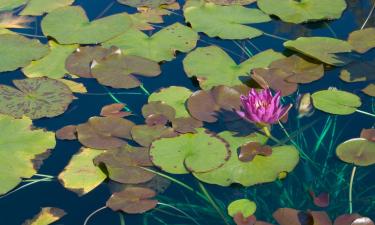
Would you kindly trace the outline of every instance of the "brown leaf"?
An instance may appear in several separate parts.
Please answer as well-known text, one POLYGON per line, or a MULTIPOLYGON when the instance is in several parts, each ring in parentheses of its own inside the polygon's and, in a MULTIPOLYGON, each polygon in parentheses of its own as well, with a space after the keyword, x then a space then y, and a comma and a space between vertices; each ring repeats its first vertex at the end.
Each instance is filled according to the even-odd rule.
POLYGON ((169 120, 167 121, 172 121, 175 117, 175 109, 172 107, 166 104, 159 101, 154 101, 156 102, 151 102, 147 104, 142 107, 142 114, 144 118, 147 118, 152 115, 161 115, 167 118, 169 120))
POLYGON ((298 85, 299 84, 286 82, 285 79, 290 76, 290 74, 281 69, 268 69, 260 68, 256 69, 252 69, 252 74, 255 74, 263 78, 268 84, 270 88, 276 91, 281 91, 281 95, 283 96, 287 96, 294 93, 297 89, 298 85))
POLYGON ((243 162, 248 162, 253 160, 256 155, 269 156, 272 154, 272 148, 269 146, 262 146, 260 143, 256 142, 250 142, 240 147, 240 149, 239 160, 243 162))
POLYGON ((345 215, 341 215, 335 219, 337 220, 334 221, 334 225, 352 225, 353 221, 356 219, 361 217, 361 215, 357 214, 343 214, 345 215))
POLYGON ((364 138, 372 142, 375 142, 375 129, 371 128, 369 129, 362 129, 360 136, 362 138, 364 138))
POLYGON ((176 132, 184 134, 185 133, 196 133, 196 130, 194 129, 202 127, 203 125, 202 121, 200 121, 190 117, 186 118, 181 117, 183 118, 178 118, 173 120, 172 122, 172 126, 173 128, 176 132))
POLYGON ((138 126, 134 126, 131 130, 131 134, 134 140, 135 141, 142 146, 147 147, 149 147, 154 140, 161 138, 173 137, 177 136, 177 134, 172 128, 161 125, 150 126, 146 125, 136 125, 138 126))
POLYGON ((101 116, 108 117, 125 117, 131 115, 131 112, 120 111, 123 109, 124 109, 125 105, 121 103, 115 103, 113 104, 107 105, 102 108, 100 114, 101 116))
POLYGON ((33 18, 30 17, 13 15, 13 13, 11 12, 0 13, 0 28, 29 28, 29 25, 32 21, 33 23, 33 18))
POLYGON ((313 201, 316 206, 324 208, 324 207, 328 207, 329 205, 329 193, 324 192, 319 194, 317 197, 313 191, 310 191, 310 194, 313 199, 313 201))
POLYGON ((257 218, 253 215, 250 216, 246 218, 244 218, 243 214, 240 212, 236 214, 233 218, 236 224, 237 225, 255 225, 256 219, 257 218))
POLYGON ((77 139, 76 132, 77 132, 76 129, 77 126, 75 125, 67 125, 56 131, 56 135, 57 139, 64 140, 75 140, 77 139))

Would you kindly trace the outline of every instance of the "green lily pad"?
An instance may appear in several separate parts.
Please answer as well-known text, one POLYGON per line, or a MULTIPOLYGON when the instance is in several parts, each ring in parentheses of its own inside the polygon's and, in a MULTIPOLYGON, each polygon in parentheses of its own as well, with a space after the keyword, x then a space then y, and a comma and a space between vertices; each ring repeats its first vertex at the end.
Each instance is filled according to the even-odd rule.
POLYGON ((152 93, 149 97, 148 100, 149 103, 154 102, 160 101, 174 108, 175 110, 175 114, 176 118, 183 117, 190 117, 190 116, 186 108, 185 103, 186 101, 192 93, 192 91, 184 87, 176 86, 172 86, 170 87, 161 89, 160 91, 152 93))
POLYGON ((345 0, 285 0, 258 0, 257 3, 259 8, 263 11, 268 14, 277 16, 282 20, 286 22, 295 23, 301 23, 313 21, 326 20, 336 19, 340 18, 343 12, 346 8, 346 4, 345 0))
POLYGON ((57 221, 67 214, 66 213, 64 210, 58 208, 48 207, 43 207, 40 212, 31 219, 30 220, 26 220, 22 225, 48 225, 53 223, 57 221))
POLYGON ((1 0, 0 3, 0 12, 3 11, 11 11, 11 10, 21 6, 27 3, 27 0, 1 0))
POLYGON ((52 0, 54 1, 48 0, 29 0, 26 6, 20 13, 20 15, 28 16, 26 15, 35 16, 39 16, 52 11, 58 8, 71 5, 75 0, 52 0))
POLYGON ((49 117, 49 118, 57 116, 65 112, 67 108, 73 99, 72 93, 68 86, 58 80, 42 77, 44 78, 31 78, 20 80, 12 80, 16 88, 4 85, 0 85, 0 113, 7 114, 17 118, 19 118, 25 115, 32 119, 37 119, 45 117, 49 117))
POLYGON ((166 5, 171 4, 175 2, 175 0, 116 0, 121 4, 122 4, 137 8, 140 7, 157 8, 162 5, 166 5))
POLYGON ((28 65, 32 60, 36 60, 41 58, 49 53, 48 47, 42 44, 36 39, 29 39, 19 35, 15 34, 1 34, 0 37, 0 72, 12 71, 20 67, 28 65))
POLYGON ((262 31, 259 30, 246 25, 249 24, 267 22, 271 20, 269 16, 257 9, 252 9, 237 5, 223 6, 201 0, 190 0, 185 3, 183 10, 186 22, 190 23, 193 29, 199 32, 203 32, 210 37, 218 37, 222 39, 244 39, 253 38, 262 35, 262 31))
POLYGON ((206 1, 211 2, 218 5, 246 5, 250 4, 254 2, 256 2, 256 0, 208 0, 206 1))
POLYGON ((375 97, 375 83, 371 83, 373 84, 370 84, 366 87, 363 89, 362 88, 362 92, 363 92, 368 95, 374 97, 375 97))
POLYGON ((249 136, 241 136, 237 137, 227 130, 219 134, 219 136, 228 142, 230 147, 231 155, 230 159, 220 168, 204 173, 193 173, 193 175, 203 182, 224 186, 228 186, 234 183, 238 183, 244 186, 249 186, 262 183, 271 182, 277 179, 280 173, 285 172, 289 172, 293 170, 299 161, 299 154, 295 147, 289 145, 274 147, 270 156, 263 156, 259 155, 255 156, 253 160, 248 162, 241 162, 237 156, 237 149, 244 144, 253 141, 261 143, 265 143, 267 139, 266 137, 255 133, 249 136))
POLYGON ((101 154, 104 151, 94 149, 86 148, 82 148, 78 153, 74 155, 62 173, 60 173, 58 177, 60 182, 62 183, 64 187, 76 193, 80 196, 86 194, 94 189, 99 185, 105 180, 107 176, 102 172, 100 168, 95 166, 93 162, 94 158, 101 154))
POLYGON ((238 213, 240 213, 242 214, 244 218, 246 218, 254 214, 256 210, 256 206, 255 202, 251 201, 247 199, 240 199, 230 203, 227 209, 228 210, 228 214, 233 217, 238 213))
POLYGON ((337 90, 324 90, 313 93, 311 97, 312 97, 314 107, 318 109, 328 113, 342 115, 346 115, 354 113, 357 109, 357 108, 361 106, 361 102, 360 98, 356 95, 349 92, 337 90))
POLYGON ((284 42, 284 46, 289 49, 299 52, 312 58, 330 65, 339 66, 345 65, 349 61, 344 57, 337 54, 339 53, 348 53, 352 51, 352 46, 348 42, 341 40, 332 38, 324 37, 300 37, 295 40, 284 42))
POLYGON ((183 62, 184 70, 189 77, 197 77, 201 88, 205 90, 208 90, 215 86, 222 85, 233 86, 242 84, 240 77, 243 76, 248 76, 252 69, 266 67, 275 60, 283 58, 283 55, 272 50, 267 50, 256 55, 238 65, 234 61, 224 50, 216 46, 211 46, 207 47, 202 47, 196 49, 187 55, 183 62))
POLYGON ((127 14, 116 14, 96 20, 90 22, 87 17, 85 12, 80 6, 68 6, 66 7, 58 8, 45 16, 41 22, 41 26, 44 34, 54 38, 61 44, 95 44, 103 42, 121 34, 127 30, 131 25, 131 20, 127 14))
POLYGON ((39 60, 31 62, 32 63, 22 69, 23 73, 28 77, 41 77, 45 76, 50 78, 54 78, 56 79, 64 77, 68 72, 65 68, 65 61, 70 54, 75 51, 78 45, 60 45, 53 41, 49 41, 50 50, 49 54, 45 56, 39 60))
POLYGON ((163 138, 153 142, 150 148, 150 155, 154 165, 169 173, 178 174, 185 174, 191 172, 207 172, 216 169, 224 164, 228 159, 230 155, 226 143, 219 138, 209 133, 203 128, 199 128, 195 134, 188 133, 172 138, 163 138))
POLYGON ((41 154, 45 153, 49 149, 53 149, 56 143, 54 132, 47 132, 41 129, 32 129, 31 131, 32 121, 28 118, 24 117, 21 119, 15 119, 6 115, 0 115, 0 129, 5 134, 11 134, 9 135, 2 135, 0 142, 0 170, 5 171, 0 177, 0 195, 7 193, 9 191, 15 187, 21 182, 21 178, 30 178, 37 172, 37 168, 34 162, 40 158, 41 154))
POLYGON ((371 27, 359 30, 358 30, 351 33, 350 34, 348 38, 348 42, 352 45, 354 50, 360 53, 364 53, 371 49, 375 47, 375 37, 374 39, 375 33, 375 27, 371 27))
POLYGON ((356 139, 351 139, 344 142, 337 146, 336 151, 337 156, 343 161, 349 163, 351 163, 358 166, 367 166, 375 164, 375 142, 370 141, 364 138, 354 138, 356 139))
POLYGON ((193 49, 196 45, 196 43, 199 38, 198 34, 190 28, 179 23, 175 23, 162 29, 151 36, 149 36, 142 32, 136 29, 131 29, 119 36, 104 43, 103 44, 104 47, 108 47, 115 46, 123 50, 123 53, 127 55, 133 55, 143 57, 157 62, 164 61, 169 61, 175 58, 175 51, 187 52, 193 49))

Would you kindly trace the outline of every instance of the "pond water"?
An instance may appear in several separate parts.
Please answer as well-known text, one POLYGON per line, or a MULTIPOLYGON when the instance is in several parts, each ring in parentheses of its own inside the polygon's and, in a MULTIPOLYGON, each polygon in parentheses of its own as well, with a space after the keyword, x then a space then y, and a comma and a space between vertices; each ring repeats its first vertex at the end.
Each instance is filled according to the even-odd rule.
MULTIPOLYGON (((101 210, 90 218, 87 225, 114 225, 118 224, 139 225, 225 224, 235 224, 231 217, 227 215, 227 206, 234 200, 248 198, 257 204, 256 217, 260 220, 276 224, 271 213, 280 208, 292 208, 304 211, 326 211, 332 220, 340 215, 349 213, 349 186, 353 165, 341 161, 336 155, 336 147, 344 141, 359 137, 362 129, 375 128, 375 99, 360 91, 371 83, 371 78, 363 82, 348 83, 339 78, 342 67, 326 66, 324 77, 315 82, 299 85, 296 92, 283 98, 283 102, 296 105, 298 96, 302 93, 310 93, 335 88, 355 94, 360 97, 362 104, 358 109, 371 115, 358 112, 347 115, 335 115, 315 109, 311 116, 299 117, 299 113, 294 106, 289 112, 288 121, 283 124, 284 129, 277 124, 272 125, 272 135, 279 140, 284 140, 285 144, 297 146, 301 157, 296 167, 284 179, 248 187, 236 184, 227 187, 201 182, 191 174, 177 175, 160 171, 193 188, 194 192, 172 181, 167 189, 156 197, 160 203, 157 207, 143 214, 132 214, 115 212, 108 208, 101 210), (320 208, 314 204, 310 192, 329 194, 329 206, 320 208), (202 184, 215 202, 216 209, 201 187, 202 184)), ((53 224, 75 225, 84 224, 86 218, 96 210, 104 206, 111 195, 111 186, 107 180, 85 195, 81 196, 65 188, 56 178, 64 169, 74 154, 78 153, 82 145, 79 141, 58 140, 56 145, 37 173, 55 176, 50 181, 36 183, 19 190, 0 199, 0 225, 18 225, 37 214, 42 207, 56 207, 64 210, 66 215, 53 224)), ((197 48, 213 45, 219 46, 238 63, 245 61, 251 55, 270 49, 290 55, 294 52, 285 49, 283 42, 301 37, 321 36, 346 40, 351 32, 361 28, 375 2, 371 0, 347 0, 347 7, 340 19, 329 21, 315 22, 302 25, 284 22, 274 17, 267 23, 251 24, 267 34, 252 39, 232 41, 209 37, 203 33, 199 33, 197 48)), ((140 88, 124 89, 105 87, 95 79, 78 78, 74 81, 84 84, 88 93, 75 93, 75 98, 63 114, 52 118, 33 119, 33 126, 54 132, 67 125, 75 125, 85 123, 90 117, 99 116, 102 107, 116 102, 109 92, 113 93, 118 100, 126 104, 134 114, 126 118, 137 124, 144 124, 141 108, 147 103, 148 97, 140 88)), ((160 63, 161 75, 152 78, 138 77, 145 89, 150 93, 172 86, 183 86, 194 92, 200 89, 198 82, 189 78, 184 71, 183 61, 187 54, 179 52, 173 60, 160 63)), ((375 219, 375 167, 370 165, 357 167, 353 185, 353 212, 375 219)), ((92 20, 123 12, 136 13, 136 9, 120 4, 113 0, 77 0, 72 4, 79 5, 86 11, 88 18, 92 20)), ((164 23, 155 24, 154 30, 144 31, 149 35, 156 33, 161 29, 176 22, 186 24, 181 8, 164 17, 164 23)), ((18 29, 14 31, 36 36, 42 43, 47 43, 48 39, 42 35, 40 23, 43 17, 39 15, 29 29, 18 29)), ((373 49, 364 54, 352 53, 356 61, 368 61, 371 68, 363 73, 375 74, 375 51, 373 49)), ((0 83, 13 86, 12 81, 26 78, 19 68, 18 70, 2 73, 0 83)), ((214 123, 205 123, 204 127, 216 133, 228 129, 228 123, 221 121, 214 123)), ((375 13, 366 23, 366 27, 375 27, 375 13)), ((3 141, 13 133, 2 133, 3 141)), ((0 171, 0 178, 11 171, 0 171)), ((245 7, 257 8, 256 2, 245 7)), ((241 124, 246 126, 248 122, 242 120, 241 124)), ((272 146, 276 144, 269 140, 268 144, 272 146)), ((184 5, 185 1, 179 1, 180 6, 184 5)), ((268 170, 267 164, 262 170, 268 170)), ((85 180, 84 167, 82 171, 85 180)), ((249 177, 258 175, 248 174, 249 177)))

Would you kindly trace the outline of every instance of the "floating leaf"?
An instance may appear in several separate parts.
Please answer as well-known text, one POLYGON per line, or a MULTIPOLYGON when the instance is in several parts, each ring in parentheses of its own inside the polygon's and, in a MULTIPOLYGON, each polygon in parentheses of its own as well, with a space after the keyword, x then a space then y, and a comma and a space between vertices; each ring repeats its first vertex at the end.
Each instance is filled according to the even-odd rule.
POLYGON ((161 74, 160 67, 157 63, 141 57, 135 56, 130 56, 119 54, 114 54, 103 58, 95 63, 92 67, 91 73, 93 77, 97 79, 99 83, 108 86, 115 88, 133 88, 137 87, 141 85, 141 82, 133 75, 137 75, 149 77, 155 77, 161 74))
POLYGON ((152 190, 147 188, 133 187, 128 187, 124 191, 118 192, 113 194, 107 202, 107 207, 108 207, 115 211, 121 210, 122 211, 131 214, 143 213, 156 207, 158 200, 149 199, 155 197, 156 192, 152 190))
POLYGON ((286 81, 290 75, 289 73, 281 69, 273 68, 268 69, 260 68, 256 68, 258 69, 253 69, 252 72, 253 73, 252 78, 257 81, 257 79, 255 76, 261 77, 267 84, 270 88, 276 91, 281 91, 281 95, 283 96, 287 96, 292 94, 297 91, 298 85, 295 83, 291 83, 286 81))
POLYGON ((100 114, 101 116, 108 117, 123 117, 131 115, 131 112, 126 111, 122 111, 120 110, 124 109, 125 105, 121 103, 115 103, 113 104, 107 105, 102 107, 100 114))
POLYGON ((13 12, 9 12, 5 13, 1 13, 0 16, 0 29, 7 28, 28 28, 30 27, 29 24, 34 21, 33 20, 32 18, 24 16, 21 16, 13 15, 13 12))
POLYGON ((40 129, 35 129, 31 130, 32 122, 29 118, 15 119, 6 115, 0 115, 0 130, 5 134, 11 134, 9 135, 2 135, 0 143, 0 170, 5 172, 0 177, 0 195, 7 193, 9 191, 15 187, 21 182, 21 178, 29 178, 36 174, 38 167, 32 162, 40 159, 40 155, 46 152, 47 149, 53 149, 55 146, 55 138, 53 132, 47 132, 40 129))
POLYGON ((371 128, 372 129, 362 129, 360 136, 362 138, 364 138, 369 141, 375 142, 375 129, 371 128))
POLYGON ((127 55, 133 55, 143 57, 157 62, 164 61, 169 61, 175 58, 175 51, 187 52, 194 48, 198 39, 199 39, 198 34, 190 28, 179 23, 175 23, 162 29, 151 36, 148 36, 144 33, 135 29, 131 29, 119 36, 104 43, 103 44, 104 47, 108 47, 115 46, 123 50, 123 53, 127 55))
POLYGON ((234 215, 233 219, 236 224, 237 225, 271 225, 269 224, 257 221, 256 217, 253 215, 246 218, 241 214, 243 213, 238 213, 234 215))
POLYGON ((40 212, 32 219, 26 221, 21 225, 48 225, 53 223, 57 221, 61 218, 66 215, 65 211, 61 209, 57 208, 49 207, 43 207, 40 212))
POLYGON ((74 125, 69 125, 65 126, 56 131, 56 138, 60 140, 75 140, 77 139, 76 132, 76 126, 74 125))
POLYGON ((76 81, 65 79, 57 79, 61 82, 68 86, 72 92, 77 93, 87 93, 87 90, 85 86, 84 85, 84 84, 76 82, 76 81))
POLYGON ((93 162, 93 159, 102 153, 104 151, 94 149, 86 148, 82 148, 78 153, 74 155, 62 173, 60 173, 58 177, 60 182, 62 183, 64 187, 76 193, 80 196, 86 194, 94 189, 99 185, 106 179, 106 175, 102 172, 100 168, 96 167, 93 162))
POLYGON ((155 121, 154 120, 156 115, 157 116, 161 116, 165 118, 165 120, 162 118, 160 118, 166 122, 162 123, 164 126, 168 121, 172 121, 175 117, 176 112, 175 112, 174 108, 164 103, 155 101, 144 105, 142 108, 142 114, 145 119, 146 117, 146 123, 149 124, 149 122, 155 121))
POLYGON ((48 0, 29 0, 26 6, 20 13, 20 15, 24 15, 39 16, 52 11, 58 8, 71 5, 75 0, 52 0, 54 1, 48 0))
POLYGON ((375 163, 375 142, 369 141, 364 138, 355 138, 346 141, 337 146, 336 151, 337 156, 343 161, 349 163, 353 163, 354 165, 361 166, 367 166, 371 165, 375 163))
POLYGON ((375 35, 375 27, 370 27, 368 28, 367 28, 355 31, 349 34, 348 41, 353 47, 354 50, 360 53, 364 53, 371 49, 375 47, 375 39, 373 38, 375 35))
POLYGON ((354 113, 357 109, 357 108, 361 106, 361 102, 360 98, 356 95, 349 92, 337 90, 323 90, 314 93, 311 95, 313 102, 314 107, 318 109, 328 113, 342 115, 346 115, 354 113))
POLYGON ((371 81, 375 81, 375 60, 373 61, 366 61, 362 59, 359 61, 353 62, 348 65, 342 71, 341 69, 340 77, 343 81, 350 82, 371 81))
POLYGON ((171 4, 175 2, 175 0, 116 0, 121 4, 122 4, 137 8, 140 7, 157 8, 162 5, 166 5, 171 4))
POLYGON ((328 225, 332 224, 332 223, 326 212, 322 211, 313 211, 305 212, 289 208, 280 208, 274 212, 273 216, 278 223, 278 224, 283 225, 308 225, 321 224, 328 225))
POLYGON ((2 0, 0 3, 0 12, 3 11, 11 11, 11 10, 21 6, 25 4, 26 4, 27 0, 2 0))
POLYGON ((334 225, 352 225, 352 222, 356 219, 362 217, 358 214, 343 214, 345 215, 341 215, 336 218, 334 222, 334 225))
POLYGON ((259 10, 255 9, 246 8, 242 6, 238 5, 222 6, 200 0, 190 0, 185 2, 184 9, 183 9, 186 22, 190 23, 193 29, 199 32, 203 32, 210 37, 218 37, 222 39, 244 39, 253 38, 262 35, 262 31, 259 30, 246 25, 245 24, 261 23, 270 21, 270 18, 259 10))
POLYGON ((329 197, 329 193, 324 192, 319 194, 320 195, 316 195, 313 191, 310 191, 310 194, 313 199, 314 204, 319 207, 328 207, 329 205, 329 201, 330 201, 329 197))
POLYGON ((19 89, 4 85, 0 85, 0 113, 11 115, 14 117, 19 118, 25 115, 33 119, 37 119, 45 117, 54 117, 63 114, 73 99, 72 93, 68 86, 59 81, 52 79, 42 77, 44 78, 32 78, 20 80, 13 80, 14 85, 19 89))
POLYGON ((218 5, 246 5, 250 4, 254 2, 256 2, 256 0, 208 0, 208 2, 211 2, 218 5))
POLYGON ((143 10, 137 13, 131 14, 129 14, 130 17, 132 21, 133 26, 132 27, 138 30, 153 30, 154 28, 152 24, 157 23, 164 23, 163 18, 162 16, 166 14, 163 10, 157 9, 146 9, 148 10, 143 10))
POLYGON ((256 210, 256 206, 255 202, 251 201, 247 199, 240 199, 230 203, 227 209, 228 210, 228 214, 233 217, 238 213, 240 213, 246 218, 254 214, 256 210))
POLYGON ((363 89, 362 88, 362 92, 363 92, 368 95, 374 97, 375 97, 375 83, 372 83, 370 84, 366 87, 363 89))
POLYGON ((197 132, 197 128, 203 127, 203 125, 202 121, 197 120, 191 117, 187 117, 183 118, 177 118, 172 121, 172 126, 175 131, 179 133, 195 133, 197 132))
POLYGON ((269 146, 262 146, 260 143, 256 142, 250 142, 246 144, 241 146, 240 149, 240 153, 238 157, 240 161, 244 162, 248 162, 253 160, 257 155, 266 156, 270 156, 272 153, 272 148, 269 146))
POLYGON ((127 30, 131 25, 131 21, 128 15, 124 13, 122 14, 116 14, 96 20, 90 22, 87 17, 85 12, 80 6, 68 6, 66 7, 58 8, 45 16, 41 23, 43 33, 47 36, 53 37, 55 39, 61 44, 95 44, 103 42, 121 34, 127 30))
POLYGON ((375 224, 370 218, 366 217, 363 217, 355 219, 351 225, 373 225, 375 224))
POLYGON ((282 20, 286 22, 295 23, 301 23, 313 21, 326 20, 336 19, 340 18, 343 12, 346 8, 346 4, 345 0, 306 0, 302 1, 280 0, 258 0, 257 3, 259 8, 266 13, 272 15, 276 15, 282 20), (277 5, 277 7, 274 6, 277 5))
POLYGON ((15 34, 0 34, 0 58, 1 56, 0 63, 0 72, 12 71, 20 67, 28 65, 32 60, 36 60, 41 58, 48 53, 48 47, 42 44, 36 39, 29 39, 19 35, 15 34))
POLYGON ((134 140, 135 141, 142 146, 147 147, 149 147, 154 140, 161 138, 169 137, 173 137, 177 136, 177 135, 172 128, 168 127, 166 127, 163 125, 147 126, 149 125, 137 125, 132 128, 131 133, 134 140))
POLYGON ((190 77, 197 77, 201 88, 207 90, 219 85, 234 86, 242 84, 241 76, 247 76, 252 69, 267 67, 271 62, 284 57, 279 53, 275 52, 272 50, 267 50, 256 55, 238 65, 234 61, 227 53, 217 46, 211 46, 207 47, 202 47, 196 49, 187 55, 183 62, 185 72, 190 77))
POLYGON ((345 65, 348 61, 348 59, 338 54, 347 53, 351 52, 352 48, 348 42, 337 39, 325 37, 300 37, 295 40, 284 42, 284 46, 289 49, 299 52, 312 58, 320 61, 330 65, 339 66, 345 65))
POLYGON ((154 164, 166 172, 176 174, 183 174, 194 171, 195 172, 205 172, 213 170, 223 165, 230 156, 225 142, 215 136, 206 132, 206 130, 201 128, 202 129, 197 129, 198 132, 194 134, 189 133, 171 138, 163 138, 153 142, 150 149, 150 155, 154 164))
POLYGON ((22 69, 23 73, 28 77, 41 77, 45 76, 50 78, 54 78, 56 79, 64 77, 68 72, 65 68, 65 61, 70 54, 79 46, 77 45, 60 45, 53 41, 49 41, 50 50, 49 54, 38 60, 32 62, 27 66, 22 69))

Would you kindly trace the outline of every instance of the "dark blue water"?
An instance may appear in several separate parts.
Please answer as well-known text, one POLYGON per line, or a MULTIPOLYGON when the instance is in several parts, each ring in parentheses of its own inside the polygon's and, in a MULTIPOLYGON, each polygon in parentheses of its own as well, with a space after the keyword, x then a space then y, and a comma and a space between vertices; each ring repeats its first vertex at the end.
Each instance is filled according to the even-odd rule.
MULTIPOLYGON (((347 211, 347 192, 351 168, 338 160, 333 153, 329 154, 323 150, 316 157, 317 162, 327 160, 329 170, 339 170, 344 168, 345 174, 344 180, 336 187, 338 177, 333 173, 321 178, 319 170, 307 168, 302 160, 296 169, 280 184, 274 183, 245 188, 238 186, 224 188, 212 185, 205 185, 211 194, 225 206, 235 199, 247 197, 256 201, 258 205, 257 217, 270 220, 272 212, 279 207, 292 207, 302 209, 318 209, 312 204, 307 191, 310 186, 318 192, 337 192, 328 210, 332 218, 347 211), (285 191, 290 195, 291 202, 285 201, 285 191)), ((81 225, 90 213, 103 206, 111 194, 107 184, 103 183, 93 191, 81 197, 65 189, 58 181, 35 184, 0 200, 0 225, 19 225, 40 211, 41 207, 57 207, 65 210, 68 214, 55 224, 74 225, 81 225)), ((324 36, 345 39, 351 31, 359 29, 368 14, 373 0, 350 0, 346 11, 341 19, 325 23, 318 23, 307 26, 287 24, 276 20, 268 23, 253 25, 264 31, 289 39, 294 39, 301 36, 324 36)), ((49 119, 42 119, 34 121, 35 126, 54 131, 66 125, 86 122, 89 117, 99 115, 101 107, 114 102, 106 93, 106 90, 93 79, 78 79, 78 81, 84 83, 90 93, 105 93, 101 95, 76 94, 77 98, 63 115, 49 119)), ((183 72, 182 61, 186 54, 178 54, 176 59, 161 65, 162 74, 155 78, 140 78, 149 92, 173 85, 184 86, 192 90, 199 90, 183 72)), ((335 87, 358 94, 363 102, 362 110, 373 113, 374 100, 359 91, 369 83, 345 83, 338 78, 340 69, 333 69, 326 72, 325 77, 317 82, 299 86, 299 92, 303 93, 335 87)), ((336 145, 347 139, 358 137, 362 128, 369 128, 374 125, 375 119, 358 113, 349 116, 331 117, 337 124, 334 144, 336 145)), ((57 176, 81 146, 77 141, 58 141, 56 147, 40 169, 40 173, 57 176)), ((201 201, 193 194, 173 183, 162 196, 168 197, 168 199, 161 197, 163 202, 174 204, 178 203, 198 205, 211 209, 208 204, 201 201)), ((292 111, 285 129, 292 131, 313 121, 318 120, 314 127, 319 135, 329 115, 318 111, 311 117, 302 119, 297 124, 296 113, 292 111)), ((231 41, 209 38, 202 34, 197 46, 204 46, 215 44, 223 48, 239 63, 247 56, 231 41)), ((375 188, 355 199, 354 205, 355 211, 375 219, 375 188)), ((90 19, 94 19, 115 0, 78 0, 74 5, 81 5, 86 11, 90 19)), ((355 184, 355 193, 360 193, 367 188, 375 185, 375 167, 358 168, 358 180, 355 184)), ((194 224, 189 220, 154 211, 147 214, 150 225, 168 224, 173 225, 194 224)), ((90 220, 89 225, 120 225, 119 214, 107 209, 100 212, 90 220)), ((120 100, 128 105, 135 114, 141 115, 140 109, 147 101, 147 95, 116 95, 120 100)), ((282 40, 263 36, 250 40, 258 49, 263 50, 271 48, 277 51, 283 51, 282 40)), ((218 216, 205 214, 203 209, 195 211, 190 209, 189 213, 198 218, 206 218, 199 221, 203 224, 224 224, 218 216)), ((20 71, 1 74, 0 84, 11 84, 12 80, 25 78, 20 71)), ((139 225, 144 223, 144 215, 124 215, 126 225, 139 225)), ((115 3, 102 16, 126 11, 132 13, 134 9, 115 3)), ((311 129, 304 133, 307 143, 306 152, 310 152, 317 140, 311 129)), ((173 14, 164 17, 165 21, 162 27, 177 22, 185 23, 183 17, 173 14)), ((196 181, 189 175, 175 177, 198 189, 196 181)), ((364 59, 375 59, 375 50, 364 55, 364 59)), ((23 31, 41 35, 39 26, 35 29, 23 31)), ((275 136, 283 138, 283 134, 279 128, 275 128, 275 136)), ((375 26, 375 20, 372 16, 366 27, 375 26)), ((143 123, 142 118, 134 116, 132 120, 137 123, 143 123)), ((323 142, 328 145, 332 139, 329 135, 323 142)), ((258 53, 257 49, 247 44, 253 53, 258 53)), ((294 102, 296 96, 285 99, 294 102)), ((125 90, 110 90, 115 93, 125 90)), ((182 10, 175 11, 182 16, 182 10)), ((136 89, 130 92, 142 92, 136 89)), ((39 39, 45 43, 47 39, 39 39)), ((179 214, 172 210, 172 214, 179 214)))

